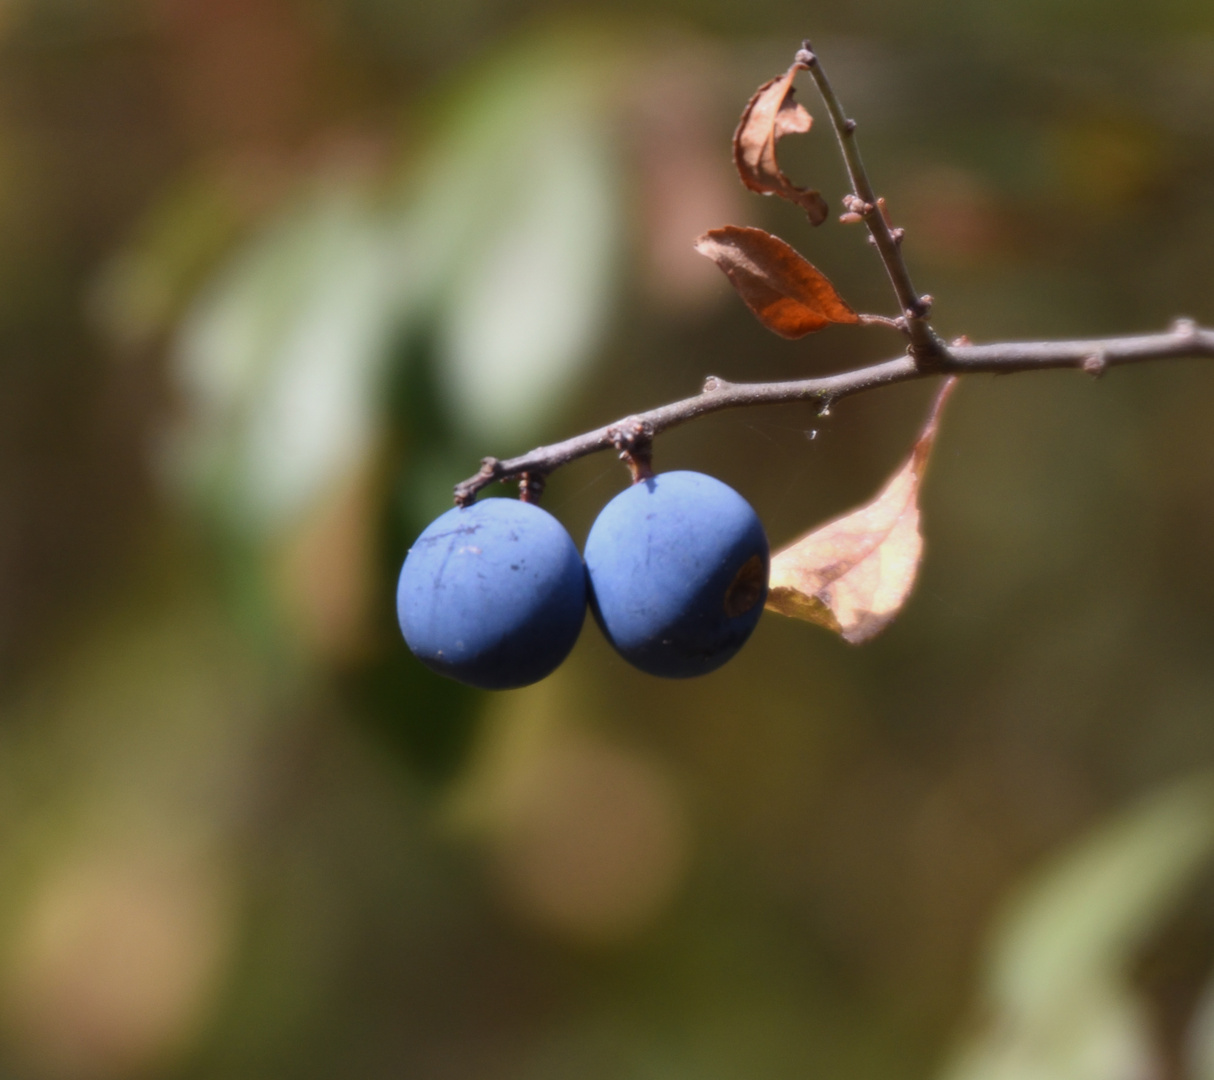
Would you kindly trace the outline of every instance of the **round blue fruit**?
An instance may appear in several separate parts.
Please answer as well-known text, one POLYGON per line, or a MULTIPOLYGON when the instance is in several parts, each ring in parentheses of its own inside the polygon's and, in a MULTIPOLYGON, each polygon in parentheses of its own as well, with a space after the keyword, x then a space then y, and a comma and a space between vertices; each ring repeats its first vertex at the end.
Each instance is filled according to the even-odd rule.
POLYGON ((761 522, 747 501, 728 485, 698 472, 672 471, 635 484, 610 501, 593 524, 584 549, 592 611, 608 639, 626 660, 649 674, 677 678, 706 674, 728 661, 748 639, 762 612, 767 591, 769 547, 761 522))
POLYGON ((401 630, 412 653, 438 673, 484 689, 507 689, 527 685, 546 677, 568 656, 579 634, 587 608, 584 566, 570 535, 558 521, 536 505, 505 498, 494 498, 451 510, 432 522, 414 543, 405 560, 398 583, 397 608, 401 630))

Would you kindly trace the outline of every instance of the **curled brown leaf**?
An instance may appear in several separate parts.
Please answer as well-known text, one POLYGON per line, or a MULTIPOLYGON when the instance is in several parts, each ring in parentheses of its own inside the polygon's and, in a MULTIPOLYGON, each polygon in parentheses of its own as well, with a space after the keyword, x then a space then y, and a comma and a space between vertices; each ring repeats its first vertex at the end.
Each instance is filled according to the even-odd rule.
POLYGON ((717 263, 750 309, 766 327, 786 338, 795 339, 834 323, 858 323, 860 318, 840 297, 829 280, 790 246, 778 238, 758 228, 728 226, 710 231, 696 240, 696 250, 717 263))
POLYGON ((750 190, 764 194, 775 194, 803 207, 813 225, 821 224, 828 215, 828 204, 818 191, 794 185, 779 167, 776 150, 778 141, 786 135, 807 133, 812 126, 812 116, 794 98, 793 79, 798 71, 807 69, 804 64, 794 63, 785 74, 768 81, 757 90, 745 108, 733 137, 734 160, 743 184, 750 190))
POLYGON ((908 458, 871 502, 803 536, 772 557, 766 608, 788 616, 804 619, 837 632, 849 643, 858 644, 870 640, 884 629, 899 612, 912 591, 923 550, 918 495, 939 424, 941 412, 955 384, 955 376, 942 385, 929 416, 908 458))

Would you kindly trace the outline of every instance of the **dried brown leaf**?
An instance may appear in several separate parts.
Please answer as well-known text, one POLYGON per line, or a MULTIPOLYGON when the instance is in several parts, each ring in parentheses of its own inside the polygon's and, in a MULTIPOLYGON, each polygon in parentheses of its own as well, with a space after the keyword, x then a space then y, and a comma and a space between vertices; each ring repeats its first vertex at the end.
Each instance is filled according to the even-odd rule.
POLYGON ((696 241, 696 250, 717 263, 727 276, 743 300, 764 326, 786 338, 795 339, 834 323, 859 323, 859 317, 839 296, 828 279, 789 245, 775 236, 757 228, 727 226, 709 231, 696 241))
POLYGON ((944 406, 957 380, 950 377, 942 387, 908 459, 870 503, 803 536, 772 557, 767 608, 787 616, 801 618, 837 632, 848 642, 856 645, 875 637, 893 620, 912 591, 923 549, 918 495, 944 406))
POLYGON ((776 151, 778 141, 786 135, 807 133, 812 126, 812 116, 794 98, 793 79, 798 71, 807 69, 804 64, 794 63, 785 74, 763 84, 752 97, 745 108, 733 137, 734 160, 743 184, 750 190, 764 194, 776 194, 803 207, 813 225, 821 224, 828 215, 828 204, 818 191, 799 187, 792 183, 779 167, 776 151))

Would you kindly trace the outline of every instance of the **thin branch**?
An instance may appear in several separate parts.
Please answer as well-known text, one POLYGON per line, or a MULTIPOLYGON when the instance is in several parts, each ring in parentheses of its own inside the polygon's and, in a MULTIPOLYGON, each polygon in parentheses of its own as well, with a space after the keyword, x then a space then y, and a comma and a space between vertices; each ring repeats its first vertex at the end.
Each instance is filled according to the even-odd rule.
POLYGON ((523 476, 544 477, 561 466, 598 451, 614 449, 626 458, 641 434, 645 446, 657 434, 709 413, 745 406, 816 402, 822 411, 835 401, 868 390, 939 374, 1010 373, 1072 367, 1098 376, 1111 366, 1152 360, 1193 356, 1214 357, 1214 329, 1200 328, 1190 320, 1180 318, 1167 332, 1102 339, 999 343, 982 345, 958 344, 943 349, 933 368, 924 368, 909 354, 844 373, 796 381, 764 383, 731 383, 710 375, 699 394, 618 421, 612 424, 505 461, 486 457, 478 473, 456 485, 454 493, 457 505, 472 503, 478 492, 494 482, 523 476))
POLYGON ((796 62, 804 65, 812 77, 827 108, 853 189, 853 195, 845 200, 848 210, 866 223, 892 284, 910 336, 912 353, 923 365, 937 371, 942 370, 939 362, 945 351, 943 344, 931 329, 928 319, 931 305, 930 298, 921 296, 914 287, 901 252, 902 231, 893 228, 887 218, 882 200, 876 195, 862 160, 855 135, 856 122, 846 116, 843 107, 810 43, 807 39, 796 54, 796 62))

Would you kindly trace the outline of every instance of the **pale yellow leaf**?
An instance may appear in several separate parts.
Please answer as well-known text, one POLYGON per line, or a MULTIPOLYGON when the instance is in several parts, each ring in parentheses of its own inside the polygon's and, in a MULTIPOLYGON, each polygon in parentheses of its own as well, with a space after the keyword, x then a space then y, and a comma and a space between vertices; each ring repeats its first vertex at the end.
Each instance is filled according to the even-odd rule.
POLYGON ((943 407, 956 381, 951 377, 942 387, 909 457, 871 502, 803 536, 772 556, 767 608, 788 616, 804 619, 837 632, 850 643, 858 644, 873 638, 893 620, 912 591, 923 549, 918 496, 943 407))

